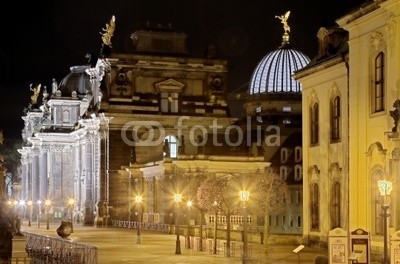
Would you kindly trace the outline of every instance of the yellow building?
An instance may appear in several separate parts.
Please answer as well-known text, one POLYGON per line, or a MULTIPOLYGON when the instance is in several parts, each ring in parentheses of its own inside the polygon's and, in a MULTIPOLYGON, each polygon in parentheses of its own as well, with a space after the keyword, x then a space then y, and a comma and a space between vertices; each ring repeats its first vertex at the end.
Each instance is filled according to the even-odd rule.
POLYGON ((304 224, 303 231, 304 239, 311 244, 327 245, 328 239, 328 231, 339 227, 349 233, 357 229, 361 229, 369 233, 371 255, 382 251, 385 231, 382 214, 383 196, 380 196, 377 181, 386 179, 394 183, 390 202, 389 233, 398 230, 400 225, 399 206, 396 197, 399 190, 398 180, 400 176, 399 157, 399 139, 397 123, 399 114, 397 108, 400 92, 400 0, 395 0, 368 1, 358 8, 337 19, 338 28, 320 28, 317 34, 320 45, 318 55, 309 65, 296 73, 294 77, 302 83, 303 135, 303 165, 304 224))

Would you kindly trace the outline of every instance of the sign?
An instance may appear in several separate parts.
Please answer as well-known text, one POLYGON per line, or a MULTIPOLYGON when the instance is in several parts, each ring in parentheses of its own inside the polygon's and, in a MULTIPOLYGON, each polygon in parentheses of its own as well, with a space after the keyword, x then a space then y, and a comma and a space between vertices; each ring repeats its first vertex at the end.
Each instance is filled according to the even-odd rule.
POLYGON ((348 242, 347 231, 344 230, 340 228, 332 229, 329 233, 329 246, 328 244, 329 250, 329 263, 332 264, 347 264, 350 259, 348 256, 349 249, 348 248, 348 242))
POLYGON ((393 264, 400 264, 400 231, 396 231, 393 235, 391 241, 391 262, 393 264))
POLYGON ((370 242, 369 233, 362 229, 356 229, 355 231, 351 232, 351 249, 352 257, 356 258, 358 264, 368 264, 370 259, 370 251, 369 253, 370 246, 370 242))

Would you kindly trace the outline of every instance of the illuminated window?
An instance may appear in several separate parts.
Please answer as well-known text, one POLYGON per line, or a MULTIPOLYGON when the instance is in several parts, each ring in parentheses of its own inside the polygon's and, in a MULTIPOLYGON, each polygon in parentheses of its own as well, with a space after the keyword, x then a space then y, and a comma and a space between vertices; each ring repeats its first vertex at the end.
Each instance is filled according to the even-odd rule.
POLYGON ((164 138, 164 146, 163 148, 164 156, 172 158, 176 158, 177 156, 177 141, 175 137, 171 135, 169 135, 164 138))
POLYGON ((288 158, 288 152, 289 152, 287 148, 282 148, 281 151, 281 162, 282 164, 287 162, 288 158))
POLYGON ((287 178, 288 170, 286 166, 281 166, 280 169, 280 176, 282 180, 286 180, 287 178))
POLYGON ((179 95, 177 92, 173 92, 161 91, 160 93, 161 99, 160 97, 160 102, 161 112, 166 113, 178 113, 179 107, 179 95))
POLYGON ((296 146, 295 149, 295 162, 300 162, 302 159, 302 150, 301 146, 296 146))
POLYGON ((296 181, 300 181, 302 178, 302 166, 297 164, 297 166, 296 164, 294 169, 295 175, 295 179, 296 181))

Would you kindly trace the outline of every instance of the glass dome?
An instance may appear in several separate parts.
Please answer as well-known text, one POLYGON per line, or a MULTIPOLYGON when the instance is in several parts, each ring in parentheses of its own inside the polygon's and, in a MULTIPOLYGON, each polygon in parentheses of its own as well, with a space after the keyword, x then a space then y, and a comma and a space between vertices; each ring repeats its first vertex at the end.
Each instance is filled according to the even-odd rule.
POLYGON ((299 51, 292 49, 288 43, 285 44, 278 48, 278 49, 268 53, 260 62, 255 69, 252 75, 249 87, 249 94, 270 93, 296 93, 301 92, 301 84, 293 79, 292 74, 293 76, 294 71, 301 69, 311 61, 306 55, 299 51))

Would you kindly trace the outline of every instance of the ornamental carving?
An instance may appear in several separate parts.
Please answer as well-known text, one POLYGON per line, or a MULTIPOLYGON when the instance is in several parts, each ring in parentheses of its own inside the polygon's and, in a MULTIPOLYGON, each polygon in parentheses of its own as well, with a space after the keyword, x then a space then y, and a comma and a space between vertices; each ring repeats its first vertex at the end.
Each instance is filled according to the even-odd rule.
POLYGON ((397 148, 393 150, 392 153, 392 158, 397 161, 400 161, 400 149, 397 148))
POLYGON ((379 51, 386 51, 386 44, 382 33, 378 32, 375 32, 371 34, 369 40, 370 48, 370 52, 371 54, 375 53, 379 51))

